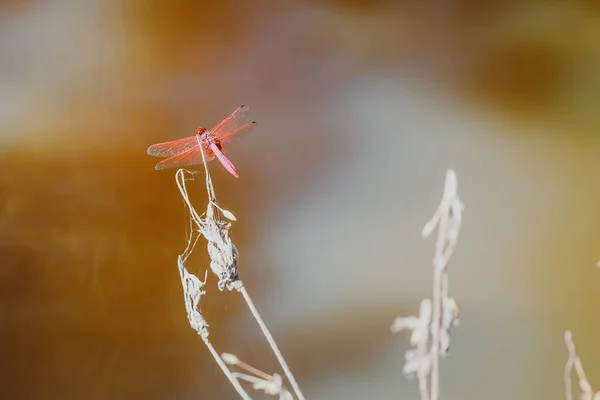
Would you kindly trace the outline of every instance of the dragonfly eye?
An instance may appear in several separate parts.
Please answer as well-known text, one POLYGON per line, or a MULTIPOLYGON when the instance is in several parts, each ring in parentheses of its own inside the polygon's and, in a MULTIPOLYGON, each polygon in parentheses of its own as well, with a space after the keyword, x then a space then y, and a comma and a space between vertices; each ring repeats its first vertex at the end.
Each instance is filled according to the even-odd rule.
POLYGON ((198 128, 196 132, 197 135, 201 135, 207 131, 207 129, 205 128, 200 127, 202 128, 198 128))

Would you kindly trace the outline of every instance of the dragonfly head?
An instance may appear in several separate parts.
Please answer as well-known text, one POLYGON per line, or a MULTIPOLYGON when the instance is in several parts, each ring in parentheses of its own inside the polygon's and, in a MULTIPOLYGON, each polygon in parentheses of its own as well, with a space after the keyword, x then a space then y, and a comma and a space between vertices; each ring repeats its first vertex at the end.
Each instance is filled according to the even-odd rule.
POLYGON ((196 130, 196 135, 201 135, 208 131, 207 130, 206 128, 201 127, 196 130))

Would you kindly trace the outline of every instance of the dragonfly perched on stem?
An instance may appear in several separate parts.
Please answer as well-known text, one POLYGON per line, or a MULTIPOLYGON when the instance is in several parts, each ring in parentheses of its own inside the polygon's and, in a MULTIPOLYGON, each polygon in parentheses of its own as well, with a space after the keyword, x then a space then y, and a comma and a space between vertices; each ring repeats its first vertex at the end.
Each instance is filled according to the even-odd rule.
POLYGON ((157 170, 195 165, 203 163, 202 151, 207 162, 210 161, 216 157, 230 174, 238 178, 239 176, 235 167, 231 161, 226 157, 222 149, 224 143, 227 143, 234 136, 244 131, 248 131, 252 129, 257 125, 255 121, 244 123, 249 109, 242 104, 233 113, 213 127, 211 130, 201 127, 197 129, 195 135, 173 141, 155 144, 150 146, 147 151, 148 155, 163 157, 169 157, 156 164, 155 169, 157 170))

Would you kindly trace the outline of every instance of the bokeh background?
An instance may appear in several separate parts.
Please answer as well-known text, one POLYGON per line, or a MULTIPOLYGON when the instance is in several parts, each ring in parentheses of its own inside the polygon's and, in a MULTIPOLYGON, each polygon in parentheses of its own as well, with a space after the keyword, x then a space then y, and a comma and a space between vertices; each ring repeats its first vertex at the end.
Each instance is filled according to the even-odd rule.
MULTIPOLYGON (((462 306, 461 325, 454 332, 450 357, 442 362, 442 399, 564 399, 565 329, 571 329, 591 382, 600 386, 599 291, 600 148, 600 7, 594 1, 405 1, 379 0, 129 1, 3 0, 0 5, 0 391, 5 399, 235 399, 234 393, 187 322, 175 259, 185 245, 186 215, 174 181, 174 170, 154 172, 155 159, 144 154, 148 145, 192 134, 198 126, 211 126, 245 103, 258 128, 226 149, 242 176, 236 181, 217 163, 210 164, 219 202, 239 218, 230 232, 239 250, 242 276, 308 398, 315 399, 418 399, 417 383, 402 377, 403 354, 408 348, 408 334, 392 335, 389 330, 394 317, 417 312, 420 299, 430 295, 433 241, 423 241, 419 232, 439 203, 446 168, 453 167, 459 176, 459 192, 465 204, 464 225, 450 273, 452 295, 462 306)), ((202 304, 215 346, 271 373, 279 370, 239 296, 218 292, 212 278, 202 304)), ((192 269, 199 274, 208 263, 201 244, 192 269)), ((194 196, 200 208, 205 200, 200 182, 194 196)))

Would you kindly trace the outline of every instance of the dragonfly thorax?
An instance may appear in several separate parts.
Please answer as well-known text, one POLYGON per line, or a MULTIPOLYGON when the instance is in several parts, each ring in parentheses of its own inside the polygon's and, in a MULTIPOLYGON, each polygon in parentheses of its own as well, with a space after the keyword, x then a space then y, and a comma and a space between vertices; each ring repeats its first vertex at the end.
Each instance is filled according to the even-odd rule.
POLYGON ((215 136, 210 133, 212 132, 206 132, 202 134, 201 133, 201 138, 202 142, 209 146, 214 144, 215 145, 220 149, 221 149, 221 140, 215 136))
POLYGON ((196 133, 199 138, 202 148, 204 152, 208 157, 212 159, 215 155, 214 148, 215 146, 218 150, 222 150, 221 140, 213 135, 209 131, 204 128, 199 128, 196 133))

